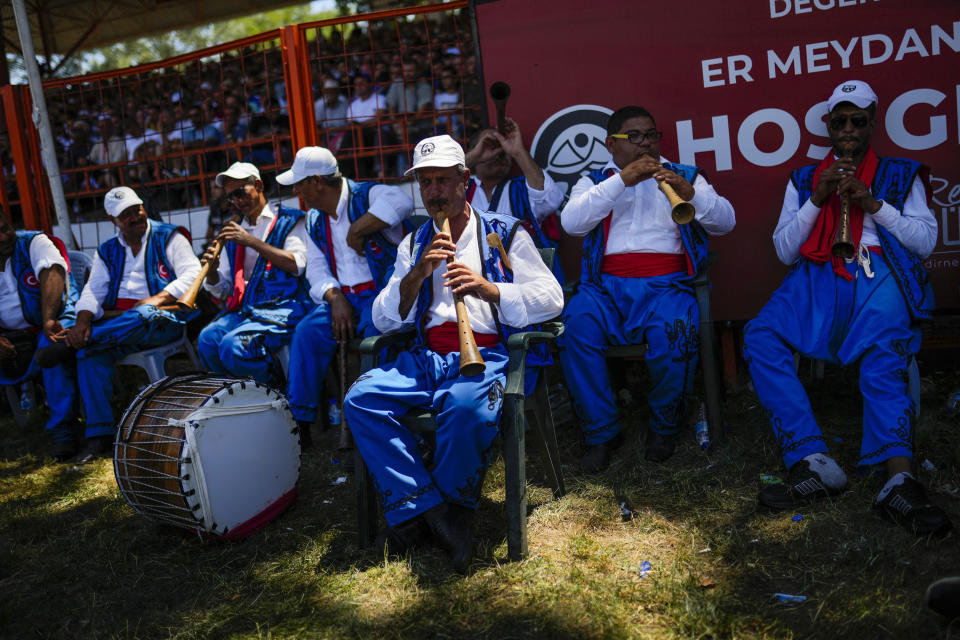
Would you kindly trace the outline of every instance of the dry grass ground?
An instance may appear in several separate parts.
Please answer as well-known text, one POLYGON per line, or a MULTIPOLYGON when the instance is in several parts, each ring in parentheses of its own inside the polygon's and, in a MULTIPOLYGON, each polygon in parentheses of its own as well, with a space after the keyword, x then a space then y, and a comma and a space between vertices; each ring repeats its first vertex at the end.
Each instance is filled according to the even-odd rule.
MULTIPOLYGON (((352 480, 335 485, 343 466, 333 461, 333 435, 322 434, 303 464, 300 496, 292 508, 260 533, 240 543, 204 542, 193 535, 160 526, 133 513, 117 490, 109 459, 81 468, 51 463, 39 424, 20 431, 9 418, 0 421, 0 638, 934 638, 945 636, 941 621, 922 606, 922 592, 931 580, 960 571, 957 535, 938 541, 920 540, 878 519, 869 508, 881 481, 851 474, 851 490, 838 499, 788 513, 762 514, 755 503, 761 474, 781 472, 775 445, 751 393, 728 397, 729 438, 709 455, 697 450, 692 432, 682 438, 678 454, 662 466, 645 463, 633 443, 618 452, 610 469, 600 476, 581 476, 576 430, 568 424, 559 433, 569 495, 555 502, 532 471, 529 560, 506 562, 502 461, 488 475, 477 520, 478 558, 467 576, 452 574, 439 551, 419 549, 403 560, 388 561, 356 546, 352 480), (770 601, 775 591, 807 596, 805 603, 788 606, 770 601), (625 500, 636 510, 635 518, 624 522, 619 503, 625 500)), ((949 370, 922 369, 929 380, 916 456, 934 462, 937 471, 921 471, 920 478, 960 525, 960 434, 944 400, 960 383, 960 376, 950 363, 949 370)), ((828 369, 825 381, 812 386, 812 399, 836 458, 850 472, 858 456, 860 408, 854 371, 828 369)), ((642 405, 626 409, 627 434, 634 443, 646 416, 642 405)))

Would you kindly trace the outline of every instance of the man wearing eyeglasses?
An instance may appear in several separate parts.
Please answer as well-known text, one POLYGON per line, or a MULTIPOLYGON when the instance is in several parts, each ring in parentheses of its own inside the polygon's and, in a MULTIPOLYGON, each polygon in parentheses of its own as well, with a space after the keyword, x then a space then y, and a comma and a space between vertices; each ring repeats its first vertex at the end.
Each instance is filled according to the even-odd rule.
POLYGON ((698 357, 699 314, 689 281, 706 264, 708 235, 723 235, 735 227, 735 213, 729 201, 719 196, 698 168, 670 162, 659 153, 661 134, 647 109, 630 105, 614 112, 608 120, 606 145, 612 156, 606 166, 578 180, 560 217, 563 228, 572 236, 585 236, 579 289, 564 310, 565 333, 561 339, 561 361, 577 414, 582 421, 586 447, 581 468, 590 474, 608 467, 611 451, 622 443, 621 428, 605 360, 608 345, 647 343, 646 359, 652 387, 648 397, 651 415, 647 433, 645 459, 661 463, 673 454, 678 426, 691 390, 698 357), (670 184, 680 197, 694 205, 697 214, 691 223, 679 225, 671 218, 671 204, 657 186, 662 182, 670 184))
POLYGON ((744 351, 759 399, 768 413, 788 471, 786 482, 762 489, 758 501, 770 509, 788 509, 843 492, 847 477, 828 451, 795 368, 793 353, 844 365, 859 363, 864 420, 858 467, 884 466, 888 479, 872 505, 882 516, 920 535, 945 533, 952 526, 944 511, 929 502, 922 486, 910 473, 915 407, 907 391, 908 371, 920 346, 919 319, 929 318, 935 303, 922 261, 937 244, 937 222, 927 205, 928 167, 907 159, 877 157, 869 143, 876 124, 877 96, 866 82, 852 80, 839 84, 828 100, 828 132, 833 148, 821 162, 796 170, 791 177, 773 239, 780 261, 794 267, 759 315, 746 326, 744 351), (838 222, 844 214, 849 216, 849 242, 855 250, 849 260, 835 256, 838 222))
MULTIPOLYGON (((510 215, 519 219, 539 247, 557 247, 559 232, 554 221, 555 236, 548 232, 547 218, 559 208, 563 201, 563 192, 553 179, 538 166, 523 143, 521 132, 516 122, 507 117, 506 122, 506 136, 493 129, 486 129, 476 134, 472 147, 466 155, 467 166, 473 174, 467 192, 467 201, 480 211, 488 211, 510 215), (522 172, 520 176, 510 177, 514 161, 522 172)), ((554 260, 554 274, 562 284, 564 279, 558 260, 554 260)))
POLYGON ((276 177, 278 184, 290 185, 307 206, 307 262, 306 273, 311 300, 318 305, 298 324, 291 348, 287 393, 291 410, 298 424, 302 448, 312 445, 310 426, 315 421, 326 372, 338 345, 358 334, 365 337, 378 334, 371 317, 372 301, 389 280, 396 259, 397 247, 404 234, 403 222, 413 213, 413 200, 400 187, 348 180, 341 175, 336 158, 328 149, 321 147, 305 147, 298 150, 291 168, 276 177))
POLYGON ((228 208, 242 216, 241 221, 229 221, 218 234, 217 241, 226 244, 217 258, 211 245, 202 256, 202 261, 213 263, 204 287, 214 296, 226 300, 226 309, 199 334, 198 355, 211 372, 252 377, 262 383, 282 387, 284 378, 282 367, 275 353, 292 340, 294 326, 312 307, 304 274, 306 263, 306 236, 303 211, 283 207, 275 209, 266 201, 263 183, 258 169, 250 163, 238 162, 216 176, 216 183, 225 190, 228 208))

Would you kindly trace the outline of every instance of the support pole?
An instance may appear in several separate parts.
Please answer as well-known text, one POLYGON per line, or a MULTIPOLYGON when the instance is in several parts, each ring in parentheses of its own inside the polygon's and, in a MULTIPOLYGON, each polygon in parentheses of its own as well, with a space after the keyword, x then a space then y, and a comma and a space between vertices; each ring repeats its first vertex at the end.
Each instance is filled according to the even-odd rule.
MULTIPOLYGON (((71 249, 77 249, 70 224, 66 200, 63 191, 53 138, 37 63, 24 0, 12 0, 12 4, 25 68, 27 72, 30 92, 33 104, 32 120, 40 135, 41 152, 53 200, 57 223, 56 235, 71 249)), ((21 194, 22 199, 30 194, 21 194)))

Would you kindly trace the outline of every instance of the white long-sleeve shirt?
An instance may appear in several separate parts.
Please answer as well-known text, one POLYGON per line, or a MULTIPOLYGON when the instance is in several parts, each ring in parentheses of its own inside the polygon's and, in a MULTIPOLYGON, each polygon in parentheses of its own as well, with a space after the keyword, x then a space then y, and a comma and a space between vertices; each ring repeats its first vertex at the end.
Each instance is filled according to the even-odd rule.
MULTIPOLYGON (((24 316, 18 289, 18 284, 11 269, 9 268, 10 260, 8 259, 0 263, 0 327, 7 330, 16 330, 25 329, 31 326, 24 316)), ((60 265, 66 275, 67 269, 66 263, 56 246, 46 234, 39 234, 32 239, 29 248, 30 259, 32 268, 38 279, 42 271, 56 265, 60 265)))
MULTIPOLYGON (((180 233, 174 233, 166 246, 165 253, 168 264, 172 265, 177 277, 162 289, 178 299, 191 285, 199 273, 200 264, 187 239, 180 233)), ((118 298, 140 300, 150 296, 144 265, 144 258, 153 224, 148 218, 147 229, 142 239, 140 251, 134 255, 129 245, 118 232, 117 237, 125 252, 124 268, 118 292, 118 298)), ((102 305, 110 288, 109 268, 97 252, 94 257, 89 279, 83 289, 76 307, 77 312, 90 311, 96 320, 103 315, 102 305)))
MULTIPOLYGON (((876 246, 880 244, 876 228, 877 223, 882 225, 910 251, 922 258, 927 257, 936 246, 938 231, 937 221, 927 204, 924 185, 921 180, 915 179, 905 202, 902 213, 889 203, 883 202, 880 210, 873 214, 865 213, 861 244, 865 246, 876 246)), ((801 247, 808 237, 822 209, 808 199, 801 207, 798 202, 798 193, 793 183, 789 180, 786 190, 778 223, 773 235, 773 241, 779 258, 784 264, 791 265, 798 259, 801 247)))
MULTIPOLYGON (((500 301, 496 308, 501 322, 516 329, 557 317, 563 307, 563 292, 556 279, 544 263, 529 234, 521 227, 515 234, 508 253, 514 276, 514 283, 495 283, 500 293, 500 301)), ((394 272, 390 280, 374 301, 372 312, 374 324, 382 333, 413 328, 417 306, 415 302, 406 317, 400 317, 400 283, 413 266, 409 236, 400 243, 394 272)), ((432 300, 426 329, 457 320, 453 297, 443 278, 447 266, 441 265, 431 274, 432 300)), ((457 242, 456 259, 477 272, 482 273, 481 258, 477 238, 475 212, 471 209, 471 218, 457 242)), ((464 299, 472 329, 477 334, 496 334, 497 328, 489 304, 474 295, 466 295, 464 299)), ((434 233, 439 232, 434 223, 434 233)))
MULTIPOLYGON (((527 180, 526 186, 528 191, 530 204, 535 218, 540 223, 546 216, 558 210, 563 201, 563 192, 553 179, 544 171, 544 188, 540 190, 533 189, 527 180)), ((476 186, 473 197, 470 204, 478 210, 483 211, 492 211, 508 215, 515 216, 511 205, 508 185, 505 185, 495 209, 490 207, 490 202, 481 186, 479 179, 473 175, 472 179, 476 186)))
MULTIPOLYGON (((584 236, 612 212, 612 218, 605 248, 605 255, 628 253, 651 253, 682 254, 684 250, 678 226, 671 218, 671 207, 668 199, 660 190, 655 179, 648 179, 630 187, 626 186, 615 163, 611 160, 603 170, 614 169, 614 174, 595 185, 589 176, 582 177, 573 188, 570 197, 561 214, 561 225, 572 236, 584 236)), ((727 199, 719 195, 701 175, 697 175, 693 183, 695 194, 691 201, 696 210, 695 218, 710 235, 722 235, 732 230, 736 222, 733 207, 727 199)), ((661 156, 661 163, 669 162, 661 156)))
MULTIPOLYGON (((297 276, 303 275, 307 262, 307 241, 304 219, 300 219, 295 225, 286 238, 282 249, 292 253, 297 267, 297 276)), ((221 254, 218 268, 219 280, 214 286, 205 281, 204 288, 214 296, 220 299, 225 299, 232 294, 234 286, 234 280, 230 265, 232 258, 221 254)), ((253 226, 247 222, 245 216, 239 225, 257 239, 265 241, 276 215, 271 205, 267 203, 257 218, 256 222, 253 226)), ((249 247, 245 247, 244 256, 244 270, 245 280, 248 281, 259 256, 258 252, 249 247)))
MULTIPOLYGON (((373 280, 368 261, 364 255, 359 254, 347 245, 346 238, 351 223, 347 214, 350 192, 348 184, 344 179, 336 212, 336 219, 329 217, 331 242, 337 273, 332 275, 327 259, 313 240, 307 241, 307 259, 306 270, 312 301, 322 303, 324 294, 332 287, 353 286, 373 280)), ((414 206, 412 199, 399 187, 384 185, 374 185, 369 192, 369 213, 391 226, 381 232, 396 244, 402 239, 403 233, 399 223, 412 215, 414 206)))

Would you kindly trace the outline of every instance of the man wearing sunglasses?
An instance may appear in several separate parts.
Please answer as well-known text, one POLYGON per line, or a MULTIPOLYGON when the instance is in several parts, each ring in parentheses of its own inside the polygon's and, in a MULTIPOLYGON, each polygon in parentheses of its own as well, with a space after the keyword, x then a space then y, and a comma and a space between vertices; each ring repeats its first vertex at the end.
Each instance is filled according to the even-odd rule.
POLYGON ((298 150, 291 169, 276 176, 280 185, 290 185, 307 206, 307 262, 306 273, 311 300, 318 305, 298 324, 291 347, 287 393, 292 413, 299 426, 301 444, 305 449, 312 444, 310 426, 315 421, 327 369, 340 341, 346 341, 358 334, 365 337, 378 333, 372 322, 371 307, 377 294, 387 283, 393 271, 398 245, 405 232, 403 223, 413 212, 413 200, 400 187, 348 180, 341 175, 336 158, 328 149, 321 147, 305 147, 298 150))
POLYGON ((585 472, 597 472, 607 467, 611 451, 622 442, 616 403, 606 369, 605 355, 609 344, 648 344, 646 359, 652 386, 648 399, 652 414, 647 432, 645 459, 659 463, 673 455, 678 427, 690 392, 698 357, 699 314, 689 281, 706 264, 708 235, 723 235, 735 227, 734 207, 714 190, 698 167, 672 163, 661 156, 659 143, 662 136, 648 110, 630 105, 614 112, 608 119, 606 145, 612 156, 606 166, 578 180, 560 217, 563 228, 572 236, 585 236, 581 277, 577 292, 564 310, 565 332, 561 339, 561 363, 583 430, 586 447, 581 466, 585 472), (681 225, 672 220, 670 202, 657 186, 664 181, 697 210, 694 221, 681 225))
POLYGON ((205 366, 212 372, 252 377, 262 383, 283 388, 284 374, 276 352, 292 340, 294 326, 312 307, 304 274, 306 263, 306 237, 303 211, 283 207, 274 209, 266 200, 263 183, 258 169, 250 163, 238 162, 216 176, 216 183, 225 190, 228 209, 241 216, 239 221, 230 220, 219 232, 216 242, 225 243, 219 256, 214 258, 214 246, 208 247, 201 260, 213 263, 205 287, 213 296, 226 300, 226 309, 199 334, 198 353, 205 366))
POLYGON ((795 368, 793 353, 844 365, 859 363, 864 419, 858 467, 883 466, 888 478, 872 505, 882 516, 919 535, 946 533, 952 526, 944 511, 928 501, 922 485, 910 474, 915 407, 907 391, 908 371, 920 346, 919 319, 929 318, 935 304, 922 260, 936 247, 938 225, 927 204, 929 169, 910 159, 878 157, 869 144, 876 124, 877 96, 866 82, 852 80, 840 84, 828 99, 828 133, 833 148, 821 162, 798 169, 791 177, 773 239, 780 260, 794 267, 759 315, 746 326, 744 351, 759 399, 768 413, 788 471, 785 483, 768 486, 759 493, 760 504, 773 509, 788 509, 843 492, 847 477, 828 451, 795 368), (849 214, 850 241, 855 249, 853 258, 836 257, 833 246, 842 214, 849 214))

